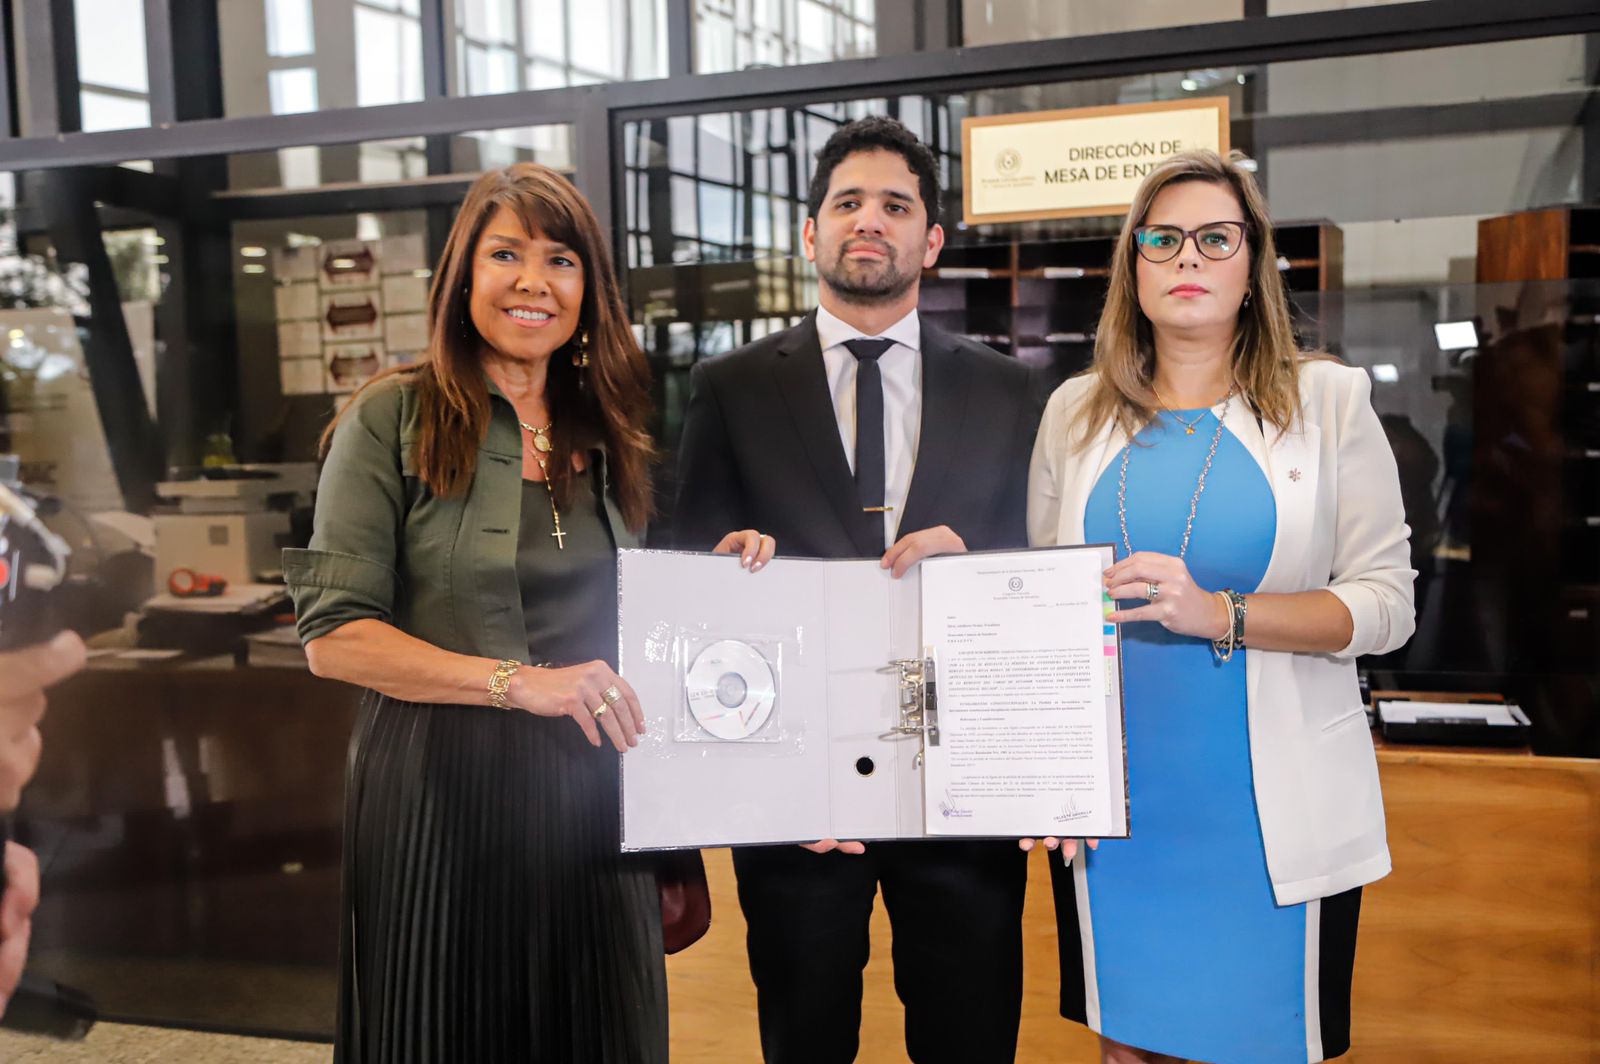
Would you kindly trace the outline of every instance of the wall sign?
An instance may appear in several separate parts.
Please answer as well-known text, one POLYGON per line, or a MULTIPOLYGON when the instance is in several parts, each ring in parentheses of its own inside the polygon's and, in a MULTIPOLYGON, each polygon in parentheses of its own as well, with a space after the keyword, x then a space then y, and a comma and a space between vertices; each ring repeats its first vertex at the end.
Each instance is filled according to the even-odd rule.
POLYGON ((1229 148, 1229 110, 1226 96, 1151 103, 978 117, 963 119, 964 220, 968 225, 1125 213, 1143 177, 1174 154, 1194 148, 1209 148, 1225 155, 1229 148))

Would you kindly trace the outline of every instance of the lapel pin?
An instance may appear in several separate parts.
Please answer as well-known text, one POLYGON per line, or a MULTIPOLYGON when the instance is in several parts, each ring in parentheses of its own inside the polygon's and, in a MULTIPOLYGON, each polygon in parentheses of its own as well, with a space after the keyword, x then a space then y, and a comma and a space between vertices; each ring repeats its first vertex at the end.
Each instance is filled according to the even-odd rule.
POLYGON ((1296 482, 1300 481, 1302 474, 1298 468, 1292 468, 1288 473, 1289 478, 1293 481, 1296 482))

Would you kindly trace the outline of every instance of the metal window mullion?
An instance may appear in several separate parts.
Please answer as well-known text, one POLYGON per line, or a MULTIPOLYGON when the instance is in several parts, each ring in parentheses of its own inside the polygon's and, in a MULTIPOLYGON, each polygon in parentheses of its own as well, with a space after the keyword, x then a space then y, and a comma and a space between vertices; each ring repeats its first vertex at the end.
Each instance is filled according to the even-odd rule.
MULTIPOLYGON (((1590 99, 1580 120, 1583 133, 1583 157, 1581 165, 1580 187, 1581 201, 1588 204, 1600 201, 1600 100, 1590 99)), ((1592 33, 1585 37, 1584 48, 1585 83, 1592 88, 1600 83, 1600 34, 1592 33)))
POLYGON ((31 137, 45 137, 81 131, 81 108, 75 37, 75 12, 72 0, 20 0, 24 16, 23 49, 28 59, 26 74, 28 85, 27 105, 28 117, 27 127, 31 137))
MULTIPOLYGON (((101 95, 151 104, 152 110, 152 124, 156 123, 155 102, 151 95, 134 90, 87 81, 79 79, 79 91, 91 92, 101 95)), ((176 120, 169 117, 166 121, 176 120)))
MULTIPOLYGON (((614 143, 613 126, 602 96, 593 94, 572 121, 574 182, 593 207, 603 231, 615 232, 612 221, 615 216, 611 170, 612 151, 621 146, 614 143)), ((613 236, 613 254, 619 249, 613 236)))
MULTIPOLYGON (((146 53, 147 95, 142 97, 148 100, 151 125, 158 125, 177 121, 177 78, 175 64, 172 12, 170 0, 143 0, 146 53)), ((80 78, 83 88, 91 87, 89 82, 80 78)), ((109 91, 103 87, 95 86, 96 91, 109 91)))
POLYGON ((15 30, 13 0, 0 0, 0 139, 11 139, 18 135, 17 53, 14 46, 15 30))
POLYGON ((573 68, 572 57, 572 38, 573 28, 569 8, 563 20, 563 30, 561 64, 565 84, 571 85, 573 68))
MULTIPOLYGON (((527 35, 524 23, 526 5, 520 1, 512 4, 513 18, 513 32, 512 51, 515 58, 516 72, 516 83, 522 90, 531 89, 532 85, 529 67, 535 59, 532 55, 524 51, 527 35)), ((564 20, 570 13, 566 0, 560 0, 563 5, 564 20)))
POLYGON ((667 77, 672 78, 689 76, 694 73, 694 50, 696 26, 695 17, 695 0, 664 0, 666 12, 667 58, 667 77))
MULTIPOLYGON (((906 93, 1072 81, 1177 69, 1191 64, 1230 65, 1321 58, 1565 34, 1600 32, 1600 13, 1583 0, 1524 0, 1513 8, 1486 0, 1429 0, 1350 12, 1324 12, 1045 42, 1029 42, 806 66, 544 91, 493 98, 426 100, 417 103, 179 124, 171 128, 21 138, 0 144, 0 169, 19 169, 239 151, 265 151, 293 145, 327 144, 518 124, 533 114, 542 122, 555 121, 597 92, 612 115, 627 119, 660 113, 683 114, 906 93)), ((32 8, 47 8, 63 0, 21 0, 32 8)), ((37 116, 40 96, 34 91, 29 114, 37 116)), ((39 27, 29 20, 29 42, 39 27)), ((76 92, 60 106, 76 105, 76 92)))
POLYGON ((424 99, 442 98, 449 95, 448 33, 444 0, 420 0, 418 17, 422 47, 422 86, 424 99))

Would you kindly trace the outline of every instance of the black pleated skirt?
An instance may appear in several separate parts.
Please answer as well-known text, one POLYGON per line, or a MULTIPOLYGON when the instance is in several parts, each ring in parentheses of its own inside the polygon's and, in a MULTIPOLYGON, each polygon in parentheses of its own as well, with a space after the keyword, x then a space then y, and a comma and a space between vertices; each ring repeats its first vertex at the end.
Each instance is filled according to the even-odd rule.
POLYGON ((619 853, 618 753, 589 746, 573 721, 477 707, 412 704, 369 693, 352 742, 347 792, 337 1064, 485 1064, 504 1061, 557 1064, 650 1064, 667 1061, 666 986, 656 885, 649 863, 619 853))

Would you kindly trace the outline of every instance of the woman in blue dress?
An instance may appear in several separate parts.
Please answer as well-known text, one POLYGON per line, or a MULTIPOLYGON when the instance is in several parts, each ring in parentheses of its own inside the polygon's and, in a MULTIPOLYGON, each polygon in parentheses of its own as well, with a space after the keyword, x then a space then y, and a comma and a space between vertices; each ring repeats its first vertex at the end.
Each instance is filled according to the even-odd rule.
POLYGON ((1105 576, 1121 627, 1132 835, 1052 865, 1061 949, 1063 1015, 1100 1032, 1104 1061, 1318 1062, 1349 1047, 1350 993, 1361 887, 1390 870, 1375 759, 1358 692, 1354 658, 1400 646, 1413 630, 1412 579, 1398 476, 1362 371, 1296 350, 1266 207, 1249 173, 1211 152, 1191 152, 1160 166, 1143 183, 1118 245, 1091 371, 1062 385, 1049 403, 1035 451, 1030 486, 1030 538, 1036 544, 1110 542, 1119 558, 1105 576))

